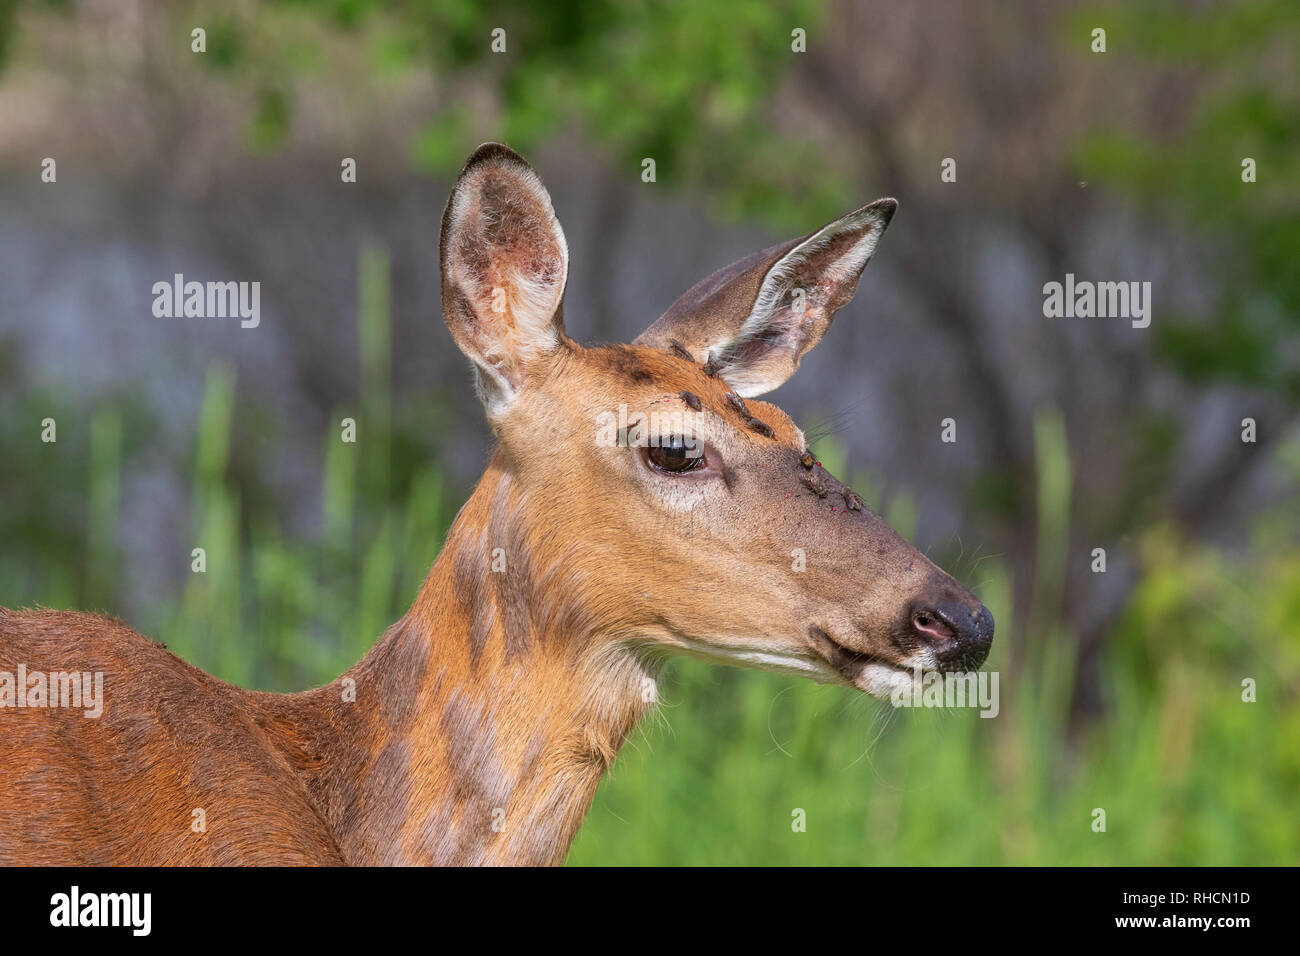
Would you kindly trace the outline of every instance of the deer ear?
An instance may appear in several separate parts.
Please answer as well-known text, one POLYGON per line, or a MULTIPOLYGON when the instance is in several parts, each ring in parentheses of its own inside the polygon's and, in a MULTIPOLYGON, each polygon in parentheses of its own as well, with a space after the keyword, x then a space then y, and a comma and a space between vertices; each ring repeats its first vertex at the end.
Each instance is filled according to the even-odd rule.
POLYGON ((852 299, 860 276, 897 207, 895 199, 884 198, 846 215, 810 235, 762 251, 719 270, 695 285, 635 340, 635 344, 668 349, 680 344, 698 361, 709 363, 738 394, 749 398, 775 389, 792 375, 804 354, 819 342, 830 327, 836 311, 852 299))
POLYGON ((567 245, 547 192, 534 170, 523 158, 502 144, 486 143, 471 155, 451 192, 442 221, 440 245, 443 314, 455 343, 474 362, 477 389, 491 419, 507 410, 538 366, 552 357, 565 339, 561 311, 568 266, 567 245))

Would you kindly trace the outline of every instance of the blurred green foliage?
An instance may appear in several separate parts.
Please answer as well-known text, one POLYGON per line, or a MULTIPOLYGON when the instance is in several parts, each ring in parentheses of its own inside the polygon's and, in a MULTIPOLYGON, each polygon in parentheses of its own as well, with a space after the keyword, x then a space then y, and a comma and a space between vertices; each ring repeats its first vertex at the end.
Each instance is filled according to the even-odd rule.
POLYGON ((16 15, 18 7, 18 0, 0 0, 0 67, 5 63, 12 45, 15 32, 16 15))
POLYGON ((813 145, 770 135, 773 93, 798 55, 792 49, 794 28, 813 36, 824 27, 827 0, 742 3, 693 0, 564 0, 542 4, 521 0, 504 0, 487 9, 472 0, 275 0, 239 9, 203 1, 189 3, 182 21, 206 24, 208 51, 204 66, 251 89, 248 145, 255 150, 272 150, 286 139, 293 124, 295 81, 325 68, 333 36, 364 42, 372 75, 383 77, 423 68, 433 78, 437 108, 412 138, 412 156, 419 167, 440 175, 452 174, 481 140, 499 139, 526 153, 557 136, 580 135, 631 176, 641 174, 643 159, 654 158, 657 178, 682 188, 706 186, 722 216, 760 216, 772 224, 802 230, 810 220, 838 216, 847 170, 839 175, 813 145), (461 95, 477 84, 491 92, 489 100, 461 95), (493 30, 504 30, 504 51, 493 51, 493 30))
POLYGON ((182 656, 241 686, 289 691, 329 681, 361 657, 387 626, 405 611, 437 554, 454 511, 441 471, 433 465, 432 434, 444 412, 431 396, 417 398, 419 419, 404 413, 394 422, 390 392, 391 342, 387 254, 380 248, 363 248, 359 265, 359 324, 362 393, 357 408, 340 409, 324 439, 319 541, 302 541, 287 536, 279 526, 273 502, 254 508, 241 502, 241 487, 228 476, 235 403, 234 375, 222 366, 214 366, 208 377, 197 436, 192 540, 206 551, 206 574, 192 574, 180 601, 159 603, 154 615, 156 631, 182 656), (341 440, 343 420, 355 423, 355 443, 341 440))
POLYGON ((655 158, 659 175, 687 187, 702 180, 721 183, 736 191, 731 201, 760 207, 771 216, 774 202, 790 205, 788 170, 811 156, 792 142, 773 143, 765 125, 771 94, 793 58, 791 31, 796 26, 811 32, 822 23, 824 0, 780 0, 768 3, 728 3, 693 0, 564 0, 543 4, 519 0, 504 0, 487 10, 471 0, 431 0, 393 4, 370 0, 285 0, 286 5, 301 9, 346 31, 378 26, 378 52, 385 64, 418 63, 428 66, 439 84, 453 88, 471 78, 490 80, 501 118, 491 130, 477 129, 470 108, 452 105, 435 117, 417 139, 417 157, 434 172, 453 172, 475 144, 468 140, 493 136, 527 152, 551 137, 578 130, 606 148, 619 166, 638 174, 643 157, 655 158), (505 51, 493 52, 492 30, 504 30, 505 51))
POLYGON ((1158 354, 1194 383, 1221 381, 1270 388, 1292 401, 1300 400, 1300 197, 1300 43, 1300 20, 1293 0, 1263 0, 1196 7, 1167 1, 1095 8, 1072 18, 1078 29, 1104 22, 1115 47, 1107 55, 1137 60, 1135 76, 1150 70, 1177 71, 1198 89, 1197 108, 1190 116, 1173 118, 1166 129, 1136 134, 1130 129, 1103 129, 1081 142, 1077 156, 1082 174, 1128 186, 1151 211, 1172 216, 1213 249, 1215 298, 1191 315, 1163 317, 1156 329, 1158 354), (1255 182, 1243 182, 1243 159, 1255 160, 1255 182))
POLYGON ((31 370, 21 362, 16 347, 0 338, 0 381, 3 385, 4 414, 0 416, 0 501, 0 543, 0 576, 6 597, 26 603, 39 599, 55 607, 111 608, 116 592, 117 543, 113 528, 119 495, 118 478, 123 455, 139 453, 148 443, 157 425, 147 407, 126 385, 108 393, 97 416, 31 377, 31 370), (52 442, 43 441, 46 420, 52 420, 52 442))

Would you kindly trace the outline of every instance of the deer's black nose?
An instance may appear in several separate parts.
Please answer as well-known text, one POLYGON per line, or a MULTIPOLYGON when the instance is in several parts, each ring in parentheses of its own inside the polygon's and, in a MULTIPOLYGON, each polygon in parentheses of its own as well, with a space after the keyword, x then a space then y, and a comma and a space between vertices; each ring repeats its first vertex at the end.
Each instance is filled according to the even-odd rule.
POLYGON ((981 604, 973 606, 957 602, 948 602, 918 609, 912 615, 912 627, 923 643, 933 651, 942 671, 968 671, 978 669, 986 658, 992 642, 994 631, 994 620, 987 608, 981 604))

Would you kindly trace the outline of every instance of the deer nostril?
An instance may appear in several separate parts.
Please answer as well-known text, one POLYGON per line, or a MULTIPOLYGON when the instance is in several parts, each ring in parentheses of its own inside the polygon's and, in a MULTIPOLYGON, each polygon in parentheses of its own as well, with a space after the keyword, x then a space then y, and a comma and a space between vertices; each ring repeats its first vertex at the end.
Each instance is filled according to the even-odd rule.
POLYGON ((991 613, 982 605, 971 606, 965 603, 953 602, 924 606, 913 611, 910 620, 915 637, 930 647, 941 670, 948 671, 966 671, 978 669, 986 658, 993 639, 994 623, 991 613))
POLYGON ((913 615, 913 627, 930 641, 943 642, 953 639, 955 635, 951 626, 941 619, 935 613, 928 611, 919 611, 913 615))

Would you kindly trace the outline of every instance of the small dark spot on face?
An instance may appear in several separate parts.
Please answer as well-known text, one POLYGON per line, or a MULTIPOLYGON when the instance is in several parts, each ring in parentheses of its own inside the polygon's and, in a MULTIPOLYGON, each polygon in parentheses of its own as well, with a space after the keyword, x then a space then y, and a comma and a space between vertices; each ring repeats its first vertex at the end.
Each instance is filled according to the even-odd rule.
POLYGON ((811 469, 814 467, 815 461, 814 457, 808 452, 804 452, 800 458, 800 462, 803 467, 807 469, 811 469))
POLYGON ((746 417, 746 423, 749 428, 763 435, 768 438, 774 438, 774 433, 770 426, 753 417, 746 417))
POLYGON ((654 381, 656 377, 654 369, 647 365, 645 359, 632 348, 625 346, 614 346, 593 351, 595 360, 612 372, 623 377, 633 383, 640 384, 654 381))
POLYGON ((681 391, 679 397, 693 410, 697 412, 701 410, 701 403, 699 399, 694 393, 687 391, 681 391))

